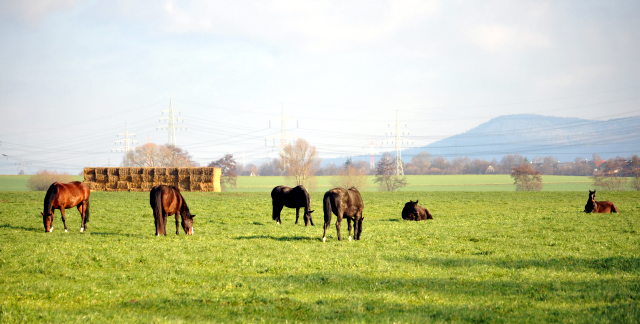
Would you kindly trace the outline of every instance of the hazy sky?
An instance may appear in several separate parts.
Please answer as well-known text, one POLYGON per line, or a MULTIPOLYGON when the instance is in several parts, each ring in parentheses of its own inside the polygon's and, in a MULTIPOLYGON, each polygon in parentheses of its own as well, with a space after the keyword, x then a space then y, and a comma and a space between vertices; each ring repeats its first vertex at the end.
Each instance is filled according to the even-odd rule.
POLYGON ((640 2, 636 1, 274 1, 134 1, 24 0, 0 2, 0 154, 0 173, 15 174, 22 159, 28 163, 28 174, 44 168, 76 173, 84 166, 120 165, 122 153, 110 151, 124 145, 114 143, 127 126, 140 145, 148 140, 161 145, 168 141, 167 131, 156 130, 171 99, 187 130, 176 132, 177 143, 204 165, 229 153, 246 162, 276 157, 282 107, 291 120, 287 124, 288 131, 316 146, 322 157, 367 154, 369 141, 381 142, 394 125, 397 112, 415 147, 466 131, 499 115, 526 113, 592 119, 606 119, 640 115, 640 2))

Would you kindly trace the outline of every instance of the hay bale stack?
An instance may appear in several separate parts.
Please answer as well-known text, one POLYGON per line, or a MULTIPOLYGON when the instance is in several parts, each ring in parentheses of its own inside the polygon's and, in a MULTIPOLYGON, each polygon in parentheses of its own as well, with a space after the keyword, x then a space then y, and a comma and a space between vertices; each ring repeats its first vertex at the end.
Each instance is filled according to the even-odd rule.
POLYGON ((150 191, 153 186, 164 184, 176 186, 183 191, 220 191, 220 184, 221 168, 215 168, 206 167, 198 168, 139 168, 141 167, 127 168, 85 168, 84 174, 85 178, 85 182, 89 185, 91 190, 98 191, 150 191))

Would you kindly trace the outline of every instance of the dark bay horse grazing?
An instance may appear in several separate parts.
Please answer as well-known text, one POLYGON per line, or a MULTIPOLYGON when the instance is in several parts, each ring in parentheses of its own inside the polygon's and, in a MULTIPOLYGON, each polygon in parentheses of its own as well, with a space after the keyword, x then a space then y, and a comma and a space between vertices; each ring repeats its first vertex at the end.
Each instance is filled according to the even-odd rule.
POLYGON ((335 188, 326 192, 323 199, 324 219, 324 230, 322 242, 326 242, 326 232, 331 222, 332 213, 337 216, 336 225, 338 240, 341 240, 341 235, 340 230, 343 217, 346 217, 348 222, 349 240, 351 240, 351 221, 354 221, 354 239, 359 240, 361 235, 363 218, 362 214, 364 206, 360 193, 356 188, 353 187, 349 189, 335 188))
POLYGON ((44 201, 44 210, 42 213, 45 232, 51 232, 53 229, 54 209, 59 209, 61 213, 61 218, 64 224, 65 232, 67 232, 67 228, 65 216, 65 209, 69 208, 76 207, 80 213, 82 221, 80 231, 81 232, 87 229, 87 224, 89 221, 89 206, 90 188, 85 184, 78 181, 74 181, 69 183, 61 183, 55 182, 47 190, 44 201))
POLYGON ((614 212, 618 213, 618 208, 612 203, 608 201, 596 201, 595 198, 596 190, 593 191, 589 190, 589 196, 584 212, 589 213, 609 213, 614 212))
POLYGON ((307 227, 310 224, 314 226, 311 215, 314 210, 310 210, 311 201, 307 189, 300 185, 293 188, 285 186, 278 186, 273 189, 271 193, 273 210, 272 218, 276 221, 277 225, 282 223, 280 217, 283 207, 294 208, 296 209, 296 219, 295 224, 298 224, 300 208, 304 207, 304 213, 303 218, 307 227))
POLYGON ((156 236, 165 235, 166 237, 166 230, 167 216, 171 215, 175 215, 176 229, 176 235, 179 235, 179 225, 178 216, 180 215, 182 219, 181 225, 187 235, 193 235, 193 219, 196 215, 191 214, 186 202, 180 192, 179 189, 173 186, 161 185, 152 188, 150 194, 150 204, 153 210, 156 228, 156 236))
POLYGON ((433 219, 433 218, 429 211, 425 207, 418 205, 418 199, 414 203, 411 199, 410 202, 406 203, 402 211, 402 218, 406 220, 411 220, 418 221, 422 220, 433 219))

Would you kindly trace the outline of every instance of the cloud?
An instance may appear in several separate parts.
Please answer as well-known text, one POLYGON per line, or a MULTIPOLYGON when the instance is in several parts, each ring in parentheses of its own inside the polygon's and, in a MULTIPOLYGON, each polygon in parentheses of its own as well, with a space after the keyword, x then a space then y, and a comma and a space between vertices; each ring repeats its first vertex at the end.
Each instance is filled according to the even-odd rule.
POLYGON ((48 14, 54 11, 70 8, 81 2, 81 0, 21 0, 17 1, 9 0, 0 1, 0 17, 7 18, 12 18, 25 21, 31 24, 37 24, 48 14))
POLYGON ((550 37, 541 33, 520 29, 516 27, 499 24, 492 24, 488 25, 481 25, 473 29, 469 32, 471 41, 486 51, 493 52, 497 52, 523 49, 530 48, 548 48, 552 46, 552 41, 550 37))
POLYGON ((331 2, 306 0, 298 1, 285 0, 259 1, 211 1, 184 3, 171 0, 167 0, 164 4, 163 8, 167 18, 163 24, 164 30, 174 33, 198 32, 240 37, 258 41, 285 43, 310 49, 324 49, 355 44, 368 44, 393 35, 399 31, 436 13, 439 7, 436 1, 382 1, 378 2, 362 1, 341 1, 331 2))

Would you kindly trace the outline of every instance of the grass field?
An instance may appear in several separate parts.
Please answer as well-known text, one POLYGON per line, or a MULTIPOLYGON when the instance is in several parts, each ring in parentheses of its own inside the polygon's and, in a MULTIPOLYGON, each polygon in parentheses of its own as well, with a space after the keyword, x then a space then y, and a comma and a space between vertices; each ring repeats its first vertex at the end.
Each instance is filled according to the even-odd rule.
POLYGON ((0 192, 0 323, 30 322, 141 322, 145 323, 238 322, 307 322, 394 323, 451 322, 549 322, 638 323, 640 316, 640 192, 599 192, 599 199, 615 201, 621 214, 583 214, 586 192, 364 192, 364 228, 361 241, 337 241, 335 226, 331 226, 327 243, 322 243, 321 193, 312 193, 315 226, 294 225, 295 211, 285 209, 280 227, 271 220, 271 201, 267 193, 184 193, 195 217, 195 235, 155 237, 148 193, 94 192, 91 197, 91 216, 88 232, 79 233, 80 218, 76 209, 66 212, 70 232, 65 234, 57 211, 54 233, 44 233, 41 215, 44 192, 0 192), (410 199, 419 199, 434 215, 434 221, 406 222, 399 217, 402 205, 410 199))
MULTIPOLYGON (((409 185, 399 191, 515 191, 513 179, 508 175, 411 175, 407 177, 409 185)), ((592 181, 589 177, 577 176, 543 176, 544 187, 543 191, 586 191, 593 188, 592 181)), ((284 177, 265 176, 261 177, 237 177, 237 187, 230 192, 269 192, 276 186, 283 184, 287 181, 284 177)), ((29 176, 0 175, 0 191, 28 191, 26 184, 29 176)), ((317 182, 312 191, 325 192, 333 187, 330 183, 331 176, 316 177, 317 182)), ((368 176, 368 186, 360 191, 369 192, 379 191, 373 180, 374 176, 368 176)), ((83 181, 83 176, 74 176, 74 180, 83 181)))

